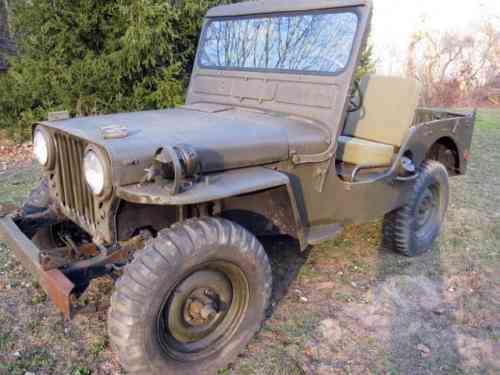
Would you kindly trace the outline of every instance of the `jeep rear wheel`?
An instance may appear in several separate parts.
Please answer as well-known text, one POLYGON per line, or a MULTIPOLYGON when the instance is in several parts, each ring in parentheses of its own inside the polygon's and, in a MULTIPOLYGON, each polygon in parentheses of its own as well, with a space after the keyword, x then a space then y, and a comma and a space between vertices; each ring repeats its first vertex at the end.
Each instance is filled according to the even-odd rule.
POLYGON ((262 246, 255 237, 243 228, 227 220, 211 219, 190 220, 160 232, 156 238, 151 240, 128 267, 116 286, 112 299, 108 327, 111 340, 125 369, 131 374, 212 374, 235 358, 261 326, 270 297, 271 287, 271 268, 266 254, 262 246))
POLYGON ((385 244, 401 254, 411 257, 419 255, 429 250, 440 232, 447 211, 449 196, 448 174, 446 169, 441 163, 434 161, 427 161, 421 166, 418 177, 408 197, 406 205, 386 215, 384 222, 384 240, 385 244))

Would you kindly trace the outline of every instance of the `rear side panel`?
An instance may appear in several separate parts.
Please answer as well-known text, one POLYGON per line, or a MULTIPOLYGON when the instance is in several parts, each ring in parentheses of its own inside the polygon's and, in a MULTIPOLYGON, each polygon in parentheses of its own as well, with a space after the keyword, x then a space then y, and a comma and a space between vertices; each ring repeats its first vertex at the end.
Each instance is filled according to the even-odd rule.
POLYGON ((418 165, 425 160, 431 147, 438 142, 448 143, 456 146, 457 158, 456 173, 461 175, 466 173, 476 116, 475 112, 472 112, 463 114, 424 109, 418 109, 416 119, 417 124, 416 127, 417 131, 410 142, 409 147, 413 155, 415 163, 418 165))

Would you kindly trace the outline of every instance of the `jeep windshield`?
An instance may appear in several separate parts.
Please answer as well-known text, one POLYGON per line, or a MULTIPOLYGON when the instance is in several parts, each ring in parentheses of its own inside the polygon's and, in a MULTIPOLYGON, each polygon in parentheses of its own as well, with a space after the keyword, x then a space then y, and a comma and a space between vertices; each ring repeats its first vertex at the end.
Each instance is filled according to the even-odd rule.
POLYGON ((331 11, 304 15, 290 14, 271 16, 228 18, 211 20, 206 26, 202 41, 202 45, 199 57, 199 65, 203 68, 238 70, 283 72, 288 73, 308 73, 335 74, 343 71, 349 62, 358 25, 358 17, 353 11, 335 12, 331 11))

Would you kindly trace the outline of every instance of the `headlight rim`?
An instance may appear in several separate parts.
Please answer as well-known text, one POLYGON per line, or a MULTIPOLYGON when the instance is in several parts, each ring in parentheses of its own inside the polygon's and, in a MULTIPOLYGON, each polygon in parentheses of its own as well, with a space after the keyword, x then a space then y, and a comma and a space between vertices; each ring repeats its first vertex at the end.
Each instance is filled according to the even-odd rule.
POLYGON ((111 169, 109 160, 106 153, 98 147, 91 144, 86 147, 83 156, 82 161, 82 170, 83 178, 91 194, 96 197, 100 200, 108 199, 112 192, 111 173, 111 169), (89 152, 92 152, 96 155, 102 166, 104 171, 104 185, 102 191, 99 193, 95 193, 88 182, 84 165, 84 161, 89 152))
POLYGON ((52 170, 55 168, 56 154, 56 149, 55 142, 53 138, 49 132, 45 127, 38 125, 33 130, 32 136, 33 148, 33 153, 35 157, 45 170, 52 170), (38 131, 46 141, 47 147, 47 162, 43 165, 38 158, 34 153, 35 141, 35 136, 38 131))

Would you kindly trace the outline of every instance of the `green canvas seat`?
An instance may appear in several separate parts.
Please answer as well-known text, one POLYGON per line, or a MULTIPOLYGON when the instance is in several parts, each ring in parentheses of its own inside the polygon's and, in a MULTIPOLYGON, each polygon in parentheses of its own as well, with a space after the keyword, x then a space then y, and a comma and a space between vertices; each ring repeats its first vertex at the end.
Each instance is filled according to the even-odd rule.
POLYGON ((360 87, 364 96, 364 104, 362 109, 349 115, 347 119, 343 134, 338 140, 337 159, 346 163, 357 165, 389 165, 404 141, 412 124, 419 97, 419 86, 417 81, 401 78, 370 75, 363 78, 360 87))

